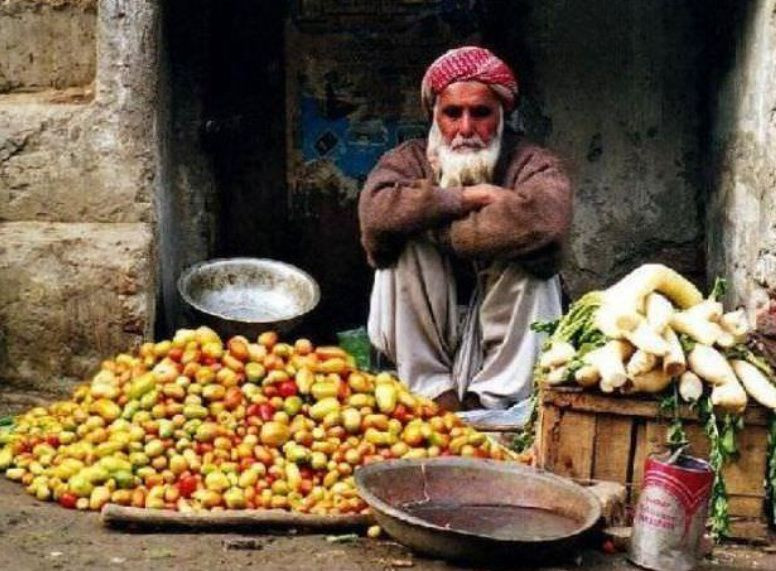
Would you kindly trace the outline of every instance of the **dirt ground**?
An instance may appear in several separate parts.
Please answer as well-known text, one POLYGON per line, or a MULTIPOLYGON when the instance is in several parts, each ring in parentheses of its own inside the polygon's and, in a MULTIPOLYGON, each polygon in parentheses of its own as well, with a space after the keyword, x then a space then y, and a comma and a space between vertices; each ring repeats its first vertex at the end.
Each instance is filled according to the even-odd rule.
MULTIPOLYGON (((415 555, 402 546, 387 540, 373 540, 362 538, 340 543, 330 541, 331 536, 282 533, 247 535, 243 533, 138 533, 110 530, 103 527, 97 514, 66 510, 52 503, 42 503, 27 495, 18 484, 2 479, 0 488, 0 570, 59 570, 114 569, 150 570, 173 569, 257 568, 271 570, 308 568, 313 569, 361 570, 404 569, 453 571, 466 568, 415 555)), ((776 554, 735 546, 716 549, 713 559, 704 562, 700 569, 711 570, 748 569, 776 569, 776 554)), ((597 550, 590 549, 571 556, 567 565, 547 567, 551 569, 633 570, 622 554, 606 555, 597 550)), ((521 569, 518 560, 508 569, 521 569)))
MULTIPOLYGON (((313 569, 360 570, 412 569, 453 571, 466 568, 416 555, 397 543, 387 540, 373 540, 361 537, 347 542, 332 541, 332 536, 282 532, 247 534, 243 531, 236 533, 142 533, 110 530, 102 526, 97 514, 66 510, 55 504, 39 502, 25 493, 20 485, 0 477, 0 571, 112 569, 153 570, 174 569, 257 568, 271 570, 308 568, 313 569)), ((776 548, 771 552, 739 546, 717 547, 711 558, 704 561, 699 569, 717 571, 739 569, 776 569, 776 548)), ((568 563, 544 568, 551 569, 613 571, 637 569, 627 562, 623 554, 607 555, 599 550, 591 548, 569 556, 568 563)), ((16 413, 51 399, 49 395, 0 391, 0 416, 16 413)), ((521 569, 520 561, 504 562, 507 569, 521 569)))

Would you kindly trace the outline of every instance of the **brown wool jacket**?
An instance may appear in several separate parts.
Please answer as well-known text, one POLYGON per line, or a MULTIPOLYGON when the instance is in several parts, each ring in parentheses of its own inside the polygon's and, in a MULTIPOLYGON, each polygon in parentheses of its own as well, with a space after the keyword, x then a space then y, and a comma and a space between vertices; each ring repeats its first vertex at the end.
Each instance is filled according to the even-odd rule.
POLYGON ((491 259, 502 258, 517 261, 536 277, 547 279, 559 271, 562 248, 569 230, 572 212, 572 195, 570 182, 559 159, 548 151, 509 133, 505 133, 500 158, 495 168, 493 184, 505 187, 504 197, 476 211, 466 212, 462 204, 462 188, 441 188, 433 184, 432 169, 426 157, 426 141, 419 139, 407 141, 384 155, 369 175, 359 199, 359 216, 362 242, 370 265, 376 268, 389 267, 397 261, 407 239, 424 231, 433 230, 444 248, 452 254, 464 259, 491 259))

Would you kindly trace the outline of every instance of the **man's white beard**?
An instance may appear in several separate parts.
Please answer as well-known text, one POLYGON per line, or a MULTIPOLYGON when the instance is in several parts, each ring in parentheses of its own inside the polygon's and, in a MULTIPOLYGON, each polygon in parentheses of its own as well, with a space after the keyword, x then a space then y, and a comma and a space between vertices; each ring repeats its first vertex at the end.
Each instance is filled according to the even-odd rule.
POLYGON ((434 167, 437 183, 443 188, 459 186, 468 186, 487 182, 491 182, 494 169, 500 153, 503 128, 503 115, 501 113, 497 133, 487 145, 476 135, 470 138, 465 138, 458 136, 448 144, 444 140, 436 120, 433 121, 428 137, 427 156, 434 167))

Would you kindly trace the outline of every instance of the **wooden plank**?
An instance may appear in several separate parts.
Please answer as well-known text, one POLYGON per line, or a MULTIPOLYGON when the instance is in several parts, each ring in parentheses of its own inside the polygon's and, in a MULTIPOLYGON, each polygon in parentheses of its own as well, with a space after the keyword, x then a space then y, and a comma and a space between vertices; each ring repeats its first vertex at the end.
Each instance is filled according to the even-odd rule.
POLYGON ((238 528, 249 527, 255 530, 263 528, 296 527, 323 530, 335 530, 369 526, 374 521, 370 514, 325 515, 303 514, 274 509, 235 510, 216 512, 200 512, 184 513, 172 510, 158 510, 121 506, 114 504, 106 504, 101 511, 101 520, 104 526, 113 527, 132 526, 158 528, 178 528, 208 530, 218 528, 238 528))
POLYGON ((596 426, 596 433, 592 474, 592 479, 617 482, 624 485, 627 483, 630 454, 633 419, 612 415, 598 415, 596 426))
POLYGON ((767 469, 767 430, 761 427, 749 426, 737 434, 737 442, 739 449, 739 455, 737 459, 724 467, 723 474, 730 499, 730 515, 753 517, 759 517, 763 512, 763 505, 765 494, 763 484, 767 469))
POLYGON ((690 454, 704 459, 708 459, 710 444, 703 428, 700 424, 694 423, 684 423, 684 429, 690 444, 690 454))
POLYGON ((657 421, 647 421, 646 426, 646 444, 647 448, 646 452, 646 456, 667 452, 668 449, 666 445, 668 428, 667 424, 657 421))
POLYGON ((624 485, 608 481, 576 481, 581 485, 585 486, 600 502, 602 510, 602 517, 606 526, 621 526, 627 524, 627 491, 624 485))
POLYGON ((548 407, 541 407, 539 413, 539 427, 535 449, 537 454, 536 459, 536 463, 537 467, 554 472, 557 461, 557 455, 559 432, 559 427, 561 420, 560 409, 550 406, 548 407))
POLYGON ((759 518, 764 517, 764 496, 759 496, 755 494, 750 495, 734 494, 728 493, 728 510, 730 515, 734 517, 753 518, 759 518))
POLYGON ((639 421, 635 421, 634 430, 636 431, 635 448, 632 458, 631 473, 632 475, 629 488, 629 503, 635 506, 637 501, 643 479, 644 471, 644 464, 646 459, 648 446, 646 432, 646 423, 639 421))
POLYGON ((730 538, 743 541, 750 545, 767 545, 771 542, 769 530, 768 526, 766 522, 749 519, 732 519, 730 526, 730 538))
MULTIPOLYGON (((653 396, 644 396, 640 398, 619 396, 609 396, 594 392, 582 391, 575 388, 562 390, 558 388, 543 388, 542 393, 542 402, 564 408, 569 408, 576 411, 635 416, 653 419, 659 417, 659 401, 653 396)), ((745 414, 745 424, 752 425, 767 426, 770 410, 750 401, 745 414)), ((679 412, 680 418, 688 420, 697 420, 697 414, 685 405, 681 405, 679 412)))
POLYGON ((596 420, 595 416, 591 414, 568 411, 563 413, 560 424, 559 437, 557 445, 557 455, 554 471, 559 474, 574 478, 587 479, 591 477, 592 470, 596 420))

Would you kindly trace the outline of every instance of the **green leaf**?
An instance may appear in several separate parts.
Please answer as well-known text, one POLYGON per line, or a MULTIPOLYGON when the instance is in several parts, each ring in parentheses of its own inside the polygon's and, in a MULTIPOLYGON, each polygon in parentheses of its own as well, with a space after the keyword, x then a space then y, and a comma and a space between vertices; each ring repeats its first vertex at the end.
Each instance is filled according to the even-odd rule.
POLYGON ((688 354, 694 349, 697 342, 693 339, 684 333, 680 333, 677 335, 681 345, 684 353, 688 354))
POLYGON ((731 434, 732 442, 723 443, 723 437, 720 433, 718 422, 709 395, 704 395, 698 402, 698 414, 710 443, 709 463, 714 475, 714 479, 712 487, 709 518, 711 523, 711 535, 717 541, 729 534, 729 520, 728 501, 726 487, 722 473, 723 466, 730 455, 726 450, 735 449, 735 428, 736 422, 728 415, 725 421, 725 432, 731 434))
POLYGON ((725 430, 722 435, 721 444, 723 450, 726 456, 731 456, 736 455, 738 451, 735 438, 735 434, 733 430, 725 430))
POLYGON ((776 524, 776 413, 772 412, 770 416, 769 424, 768 445, 768 454, 766 480, 765 483, 766 495, 770 509, 769 515, 772 524, 776 524))
POLYGON ((551 335, 555 332, 558 327, 560 320, 556 320, 552 321, 535 321, 530 324, 530 329, 535 332, 544 333, 551 335))
POLYGON ((727 290, 727 282, 725 278, 716 277, 711 291, 708 298, 717 301, 721 300, 724 296, 727 290))

